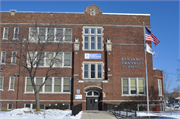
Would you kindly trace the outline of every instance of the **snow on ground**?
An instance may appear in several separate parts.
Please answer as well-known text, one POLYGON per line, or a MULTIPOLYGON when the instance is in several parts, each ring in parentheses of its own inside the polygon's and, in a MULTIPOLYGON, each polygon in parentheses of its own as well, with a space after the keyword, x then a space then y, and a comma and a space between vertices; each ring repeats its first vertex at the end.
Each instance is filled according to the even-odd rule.
POLYGON ((51 119, 49 118, 54 119, 80 119, 82 114, 82 111, 78 114, 75 116, 71 116, 71 110, 69 110, 63 111, 65 110, 50 109, 38 112, 35 111, 31 109, 27 108, 18 108, 20 109, 15 109, 11 111, 0 111, 0 119, 51 119))
POLYGON ((150 116, 155 116, 162 117, 166 117, 166 119, 168 119, 169 116, 169 119, 180 119, 180 111, 176 111, 178 112, 172 112, 172 115, 171 112, 165 112, 155 113, 149 112, 151 113, 141 112, 137 112, 137 116, 143 117, 150 116))

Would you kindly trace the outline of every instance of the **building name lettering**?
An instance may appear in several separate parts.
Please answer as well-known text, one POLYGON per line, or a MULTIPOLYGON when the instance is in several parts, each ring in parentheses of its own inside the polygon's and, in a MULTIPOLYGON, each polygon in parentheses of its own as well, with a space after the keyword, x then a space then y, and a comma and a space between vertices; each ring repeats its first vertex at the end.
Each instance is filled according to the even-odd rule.
POLYGON ((122 63, 120 64, 122 64, 121 68, 124 69, 140 69, 140 65, 144 65, 144 59, 142 58, 122 58, 121 61, 122 59, 122 63))

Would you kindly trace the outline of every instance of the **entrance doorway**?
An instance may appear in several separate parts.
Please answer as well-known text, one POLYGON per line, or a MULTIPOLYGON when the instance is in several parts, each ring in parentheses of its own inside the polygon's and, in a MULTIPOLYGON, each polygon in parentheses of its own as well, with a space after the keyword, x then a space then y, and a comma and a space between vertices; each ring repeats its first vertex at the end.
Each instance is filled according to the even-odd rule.
POLYGON ((99 92, 91 90, 87 92, 86 93, 86 110, 99 110, 99 92))

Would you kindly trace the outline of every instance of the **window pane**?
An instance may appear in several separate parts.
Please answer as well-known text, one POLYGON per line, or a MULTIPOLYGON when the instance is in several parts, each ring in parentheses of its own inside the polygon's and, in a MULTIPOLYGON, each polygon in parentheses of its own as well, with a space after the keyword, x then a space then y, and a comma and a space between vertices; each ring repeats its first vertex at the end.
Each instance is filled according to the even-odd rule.
POLYGON ((4 31, 3 38, 7 39, 8 37, 8 27, 4 27, 4 31))
POLYGON ((128 87, 123 87, 123 94, 128 94, 128 87))
POLYGON ((95 29, 91 29, 91 34, 95 34, 95 29))
POLYGON ((65 53, 64 60, 64 66, 71 66, 71 60, 70 57, 71 59, 71 54, 69 53, 65 53))
POLYGON ((51 92, 52 90, 52 78, 48 78, 45 84, 45 92, 51 92))
POLYGON ((94 92, 94 95, 98 95, 98 92, 94 92))
POLYGON ((0 77, 0 89, 3 89, 3 77, 0 77))
POLYGON ((93 37, 95 36, 91 37, 91 49, 95 49, 95 37, 93 37))
POLYGON ((6 59, 6 51, 1 51, 1 63, 5 63, 6 59))
POLYGON ((89 34, 89 29, 87 27, 84 31, 85 34, 89 34))
MULTIPOLYGON (((43 78, 41 77, 36 77, 36 84, 37 90, 39 90, 41 83, 42 85, 43 78)), ((42 87, 40 91, 41 93, 42 91, 42 87)))
POLYGON ((38 37, 39 35, 38 40, 43 41, 45 41, 46 28, 41 28, 43 27, 39 28, 39 32, 38 37))
POLYGON ((10 89, 14 89, 14 77, 11 77, 10 82, 10 89))
POLYGON ((56 77, 55 79, 54 77, 54 92, 61 92, 61 78, 60 77, 56 77))
POLYGON ((26 92, 33 92, 32 84, 31 83, 31 79, 29 78, 27 78, 26 83, 26 92))
POLYGON ((50 41, 54 41, 54 28, 49 28, 47 32, 47 40, 50 41))
POLYGON ((88 78, 88 64, 84 64, 84 78, 88 78))
POLYGON ((14 29, 14 38, 17 39, 18 37, 19 29, 20 28, 16 27, 14 29))
POLYGON ((134 78, 130 79, 131 83, 130 81, 131 85, 132 86, 136 86, 136 79, 132 79, 134 78))
POLYGON ((95 78, 95 64, 91 64, 91 78, 95 78))
POLYGON ((32 109, 36 109, 36 104, 33 104, 33 105, 32 109))
POLYGON ((85 47, 84 45, 85 49, 89 49, 89 40, 87 36, 85 36, 85 47))
POLYGON ((101 37, 98 37, 98 49, 102 49, 102 44, 101 37))
POLYGON ((29 39, 32 43, 33 42, 37 40, 37 29, 32 27, 33 28, 28 29, 30 30, 29 33, 29 39))
POLYGON ((54 53, 52 52, 47 52, 46 55, 46 66, 48 66, 52 65, 52 62, 51 61, 53 58, 54 53))
POLYGON ((97 29, 97 34, 102 34, 102 33, 101 29, 97 29))
POLYGON ((92 91, 91 91, 87 93, 87 95, 92 96, 92 91))
POLYGON ((64 78, 64 85, 70 85, 70 78, 64 78))
POLYGON ((30 104, 25 104, 26 109, 27 108, 30 108, 30 104))
POLYGON ((70 92, 70 86, 64 86, 63 88, 63 92, 70 92))
POLYGON ((98 78, 102 78, 102 65, 100 64, 98 64, 98 78))
POLYGON ((8 104, 8 109, 12 109, 13 108, 13 104, 11 103, 8 104))
POLYGON ((45 104, 40 104, 40 109, 45 109, 45 104))
POLYGON ((57 28, 56 31, 56 41, 63 41, 63 29, 59 28, 57 28))
POLYGON ((131 87, 131 94, 137 94, 136 87, 131 87))
POLYGON ((58 53, 56 57, 55 64, 55 66, 62 66, 62 53, 58 53))
POLYGON ((143 87, 139 87, 138 90, 139 90, 139 94, 144 94, 144 88, 143 87))
POLYGON ((12 62, 10 63, 15 64, 16 64, 16 51, 12 51, 12 62))
POLYGON ((124 78, 123 81, 123 86, 128 86, 128 78, 124 78))
POLYGON ((144 80, 142 79, 138 79, 138 86, 144 86, 144 80))
POLYGON ((71 29, 65 29, 65 41, 71 41, 71 29))

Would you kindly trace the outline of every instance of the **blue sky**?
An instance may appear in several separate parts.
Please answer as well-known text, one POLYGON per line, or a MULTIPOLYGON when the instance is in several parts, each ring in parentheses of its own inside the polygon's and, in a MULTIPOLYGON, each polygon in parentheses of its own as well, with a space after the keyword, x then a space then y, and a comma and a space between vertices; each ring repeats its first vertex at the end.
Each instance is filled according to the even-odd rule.
POLYGON ((177 71, 178 67, 179 51, 180 51, 179 46, 180 45, 179 38, 179 26, 180 28, 179 19, 179 14, 180 8, 179 10, 180 3, 178 0, 170 1, 59 1, 55 0, 57 1, 30 1, 32 2, 24 1, 1 1, 1 11, 7 11, 11 10, 37 12, 83 12, 86 8, 87 6, 91 4, 95 4, 105 13, 130 13, 147 14, 151 14, 150 18, 151 24, 151 30, 154 34, 160 41, 160 43, 156 46, 152 45, 152 49, 156 52, 156 57, 153 57, 153 67, 160 70, 166 70, 172 82, 172 87, 176 87, 180 82, 175 81, 177 80, 178 73, 177 71))

